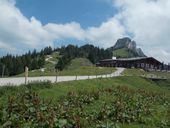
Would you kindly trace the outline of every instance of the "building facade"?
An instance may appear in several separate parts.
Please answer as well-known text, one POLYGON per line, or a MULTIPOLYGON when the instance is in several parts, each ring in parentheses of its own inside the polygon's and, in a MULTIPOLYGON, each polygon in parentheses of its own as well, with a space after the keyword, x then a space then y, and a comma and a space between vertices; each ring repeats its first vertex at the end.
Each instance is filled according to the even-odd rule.
POLYGON ((147 70, 168 70, 169 68, 169 66, 167 65, 165 65, 156 59, 152 57, 141 57, 137 58, 131 58, 115 59, 107 59, 99 61, 100 62, 96 64, 96 66, 105 67, 117 67, 132 68, 139 68, 147 70))

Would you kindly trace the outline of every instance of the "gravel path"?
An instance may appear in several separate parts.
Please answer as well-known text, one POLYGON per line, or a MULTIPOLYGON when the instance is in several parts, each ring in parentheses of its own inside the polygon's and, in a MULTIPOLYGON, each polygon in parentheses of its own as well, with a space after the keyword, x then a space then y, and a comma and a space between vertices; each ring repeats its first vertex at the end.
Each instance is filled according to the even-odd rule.
MULTIPOLYGON (((121 74, 124 70, 124 68, 117 68, 117 69, 114 73, 105 75, 89 76, 57 76, 59 77, 54 76, 50 76, 34 77, 28 77, 28 84, 29 82, 40 81, 47 81, 47 80, 52 82, 53 83, 58 82, 69 81, 80 80, 93 79, 98 78, 115 77, 120 76, 121 74)), ((19 77, 13 78, 14 77, 10 78, 0 78, 0 86, 11 85, 16 85, 14 86, 20 85, 25 83, 25 78, 23 77, 19 77)))

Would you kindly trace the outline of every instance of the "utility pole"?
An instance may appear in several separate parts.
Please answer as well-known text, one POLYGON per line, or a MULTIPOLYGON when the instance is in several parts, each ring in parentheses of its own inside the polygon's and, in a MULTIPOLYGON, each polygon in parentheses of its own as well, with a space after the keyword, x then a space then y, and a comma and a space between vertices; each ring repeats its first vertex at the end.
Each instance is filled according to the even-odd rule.
POLYGON ((28 81, 27 83, 28 75, 28 70, 29 70, 27 66, 25 68, 25 85, 27 85, 28 81))

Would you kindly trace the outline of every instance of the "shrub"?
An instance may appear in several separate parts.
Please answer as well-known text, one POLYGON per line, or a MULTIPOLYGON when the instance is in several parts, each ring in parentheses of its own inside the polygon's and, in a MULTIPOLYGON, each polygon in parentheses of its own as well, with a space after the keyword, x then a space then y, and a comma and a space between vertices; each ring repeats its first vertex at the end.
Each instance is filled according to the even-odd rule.
POLYGON ((51 105, 51 101, 45 102, 44 100, 40 99, 38 95, 36 93, 28 91, 25 92, 20 94, 16 96, 17 97, 12 96, 8 98, 8 103, 5 109, 3 110, 2 120, 3 127, 20 127, 18 128, 25 127, 54 127, 54 126, 58 127, 62 127, 67 124, 67 121, 62 119, 58 119, 56 115, 57 115, 55 111, 55 107, 51 105))

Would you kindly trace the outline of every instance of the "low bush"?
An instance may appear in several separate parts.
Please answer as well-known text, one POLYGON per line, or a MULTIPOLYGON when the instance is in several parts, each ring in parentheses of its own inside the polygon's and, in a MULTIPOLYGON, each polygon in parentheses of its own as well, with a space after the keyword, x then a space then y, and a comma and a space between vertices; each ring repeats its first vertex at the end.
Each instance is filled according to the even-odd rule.
MULTIPOLYGON (((9 127, 38 127, 45 128, 49 127, 60 128, 72 128, 89 127, 91 126, 99 128, 110 127, 117 128, 120 126, 116 124, 131 124, 135 123, 140 124, 147 124, 150 119, 153 115, 156 110, 153 109, 155 105, 162 105, 167 108, 170 103, 170 99, 165 94, 161 93, 154 92, 148 91, 141 89, 138 90, 132 89, 126 86, 120 86, 116 87, 112 87, 103 89, 99 89, 92 91, 87 91, 83 90, 79 91, 70 91, 66 96, 59 99, 58 102, 53 103, 52 100, 45 101, 38 96, 35 92, 29 91, 31 90, 21 93, 16 96, 10 96, 8 99, 8 104, 0 108, 0 121, 4 128, 9 127), (86 111, 87 107, 91 106, 100 101, 99 107, 100 108, 92 111, 90 110, 86 111), (101 102, 102 97, 109 97, 110 99, 105 100, 101 102)), ((170 123, 164 122, 155 123, 157 127, 163 126, 168 127, 170 123)), ((43 84, 36 88, 45 88, 52 87, 43 84)), ((169 118, 170 113, 168 109, 167 114, 167 121, 169 118)), ((33 83, 30 88, 34 88, 33 83)))

